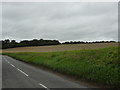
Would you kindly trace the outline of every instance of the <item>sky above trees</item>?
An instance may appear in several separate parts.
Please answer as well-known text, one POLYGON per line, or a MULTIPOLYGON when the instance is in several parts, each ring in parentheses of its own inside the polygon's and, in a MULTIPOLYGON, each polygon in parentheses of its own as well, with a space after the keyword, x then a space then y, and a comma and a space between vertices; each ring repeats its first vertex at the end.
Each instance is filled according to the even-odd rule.
POLYGON ((117 40, 118 38, 118 3, 112 2, 100 2, 102 3, 94 2, 79 2, 75 3, 71 2, 56 2, 58 3, 52 2, 30 2, 24 3, 26 2, 21 2, 17 3, 13 2, 9 3, 6 2, 2 3, 2 39, 14 39, 18 41, 26 39, 28 40, 31 39, 41 39, 39 38, 48 39, 56 39, 60 41, 69 41, 73 40, 77 41, 87 41, 106 40, 117 40))

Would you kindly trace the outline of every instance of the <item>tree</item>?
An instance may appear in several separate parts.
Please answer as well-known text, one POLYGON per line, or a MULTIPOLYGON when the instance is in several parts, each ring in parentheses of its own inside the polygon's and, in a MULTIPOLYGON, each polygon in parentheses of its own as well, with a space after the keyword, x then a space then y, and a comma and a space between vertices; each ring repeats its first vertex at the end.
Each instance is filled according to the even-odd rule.
POLYGON ((18 43, 14 40, 11 40, 12 45, 13 44, 17 44, 18 43))
POLYGON ((10 43, 10 41, 11 40, 7 39, 3 42, 8 43, 10 43))

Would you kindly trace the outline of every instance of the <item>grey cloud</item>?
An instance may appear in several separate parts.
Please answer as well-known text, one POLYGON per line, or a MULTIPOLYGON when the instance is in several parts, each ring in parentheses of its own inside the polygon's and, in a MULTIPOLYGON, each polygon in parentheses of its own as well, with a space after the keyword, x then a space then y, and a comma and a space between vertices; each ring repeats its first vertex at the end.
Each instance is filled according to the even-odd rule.
POLYGON ((117 26, 118 14, 117 10, 118 8, 117 3, 104 3, 106 2, 98 3, 72 3, 44 3, 40 2, 42 3, 3 3, 3 29, 2 36, 3 34, 3 39, 7 38, 20 40, 23 39, 31 39, 35 38, 40 39, 40 38, 51 39, 57 39, 61 41, 72 40, 83 40, 87 41, 100 40, 117 40, 117 35, 118 31, 117 26))

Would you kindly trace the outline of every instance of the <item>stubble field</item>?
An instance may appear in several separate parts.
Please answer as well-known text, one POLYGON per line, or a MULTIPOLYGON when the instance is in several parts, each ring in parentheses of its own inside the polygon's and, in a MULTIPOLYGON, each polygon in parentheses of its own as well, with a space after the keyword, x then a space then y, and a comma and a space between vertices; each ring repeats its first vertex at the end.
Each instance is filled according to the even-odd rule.
POLYGON ((21 52, 50 52, 63 51, 78 50, 90 49, 103 48, 109 47, 118 46, 118 43, 96 43, 92 44, 72 44, 60 45, 46 46, 38 46, 24 47, 14 48, 6 49, 2 50, 3 54, 5 52, 10 52, 8 53, 12 52, 10 53, 21 52))

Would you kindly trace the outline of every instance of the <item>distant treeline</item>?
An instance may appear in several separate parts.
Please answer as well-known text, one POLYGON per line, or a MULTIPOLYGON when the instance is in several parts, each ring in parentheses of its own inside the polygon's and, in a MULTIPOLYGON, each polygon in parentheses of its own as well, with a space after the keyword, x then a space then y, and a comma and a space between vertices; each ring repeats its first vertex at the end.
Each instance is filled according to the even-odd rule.
POLYGON ((78 41, 68 41, 70 42, 65 42, 61 44, 86 44, 99 43, 111 43, 116 41, 96 41, 90 42, 78 41))
POLYGON ((107 43, 116 42, 114 41, 100 41, 90 42, 76 41, 72 41, 60 43, 58 40, 45 40, 41 39, 39 40, 35 39, 31 40, 25 40, 18 42, 15 41, 17 40, 12 40, 6 39, 1 41, 0 40, 0 44, 1 42, 2 44, 1 43, 2 47, 0 47, 0 49, 4 49, 11 48, 20 47, 33 46, 40 46, 53 45, 67 44, 83 44, 92 43, 90 44, 95 43, 107 43))

